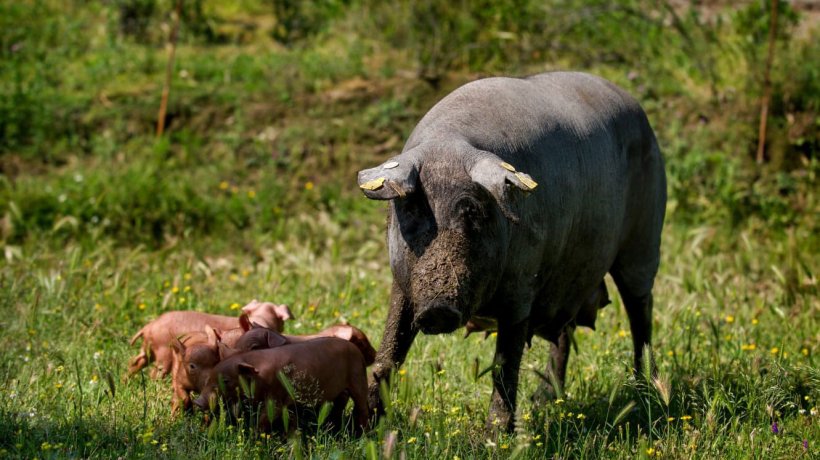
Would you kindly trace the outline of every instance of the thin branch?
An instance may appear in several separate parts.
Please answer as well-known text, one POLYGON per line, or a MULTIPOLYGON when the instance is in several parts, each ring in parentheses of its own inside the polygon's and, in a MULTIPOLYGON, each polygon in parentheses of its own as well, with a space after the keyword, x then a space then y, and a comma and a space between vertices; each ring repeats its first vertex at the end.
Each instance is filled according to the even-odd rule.
POLYGON ((168 53, 168 58, 166 68, 165 78, 158 117, 156 133, 158 137, 162 136, 165 128, 166 114, 174 64, 174 60, 177 40, 183 0, 177 0, 173 18, 173 23, 168 43, 166 46, 168 53))
POLYGON ((768 49, 768 54, 764 72, 764 92, 762 97, 761 106, 759 132, 756 160, 758 164, 762 164, 764 160, 764 154, 769 103, 771 95, 771 81, 770 74, 774 56, 776 37, 777 18, 778 8, 778 0, 771 0, 771 20, 769 32, 768 49))

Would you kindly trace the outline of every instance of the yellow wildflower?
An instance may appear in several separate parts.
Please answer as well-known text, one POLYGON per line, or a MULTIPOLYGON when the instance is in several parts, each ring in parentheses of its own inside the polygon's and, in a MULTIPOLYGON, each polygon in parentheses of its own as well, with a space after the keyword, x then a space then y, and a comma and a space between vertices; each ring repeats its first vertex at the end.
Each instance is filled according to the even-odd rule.
POLYGON ((770 351, 771 354, 778 354, 779 352, 779 348, 777 347, 772 347, 770 351))
POLYGON ((229 186, 229 185, 227 181, 221 181, 219 185, 220 190, 227 190, 229 186))
POLYGON ((238 303, 232 303, 229 308, 229 309, 234 310, 238 309, 242 306, 238 303))
POLYGON ((735 319, 734 316, 730 315, 728 315, 725 317, 725 321, 728 323, 733 323, 735 319))
MULTIPOLYGON (((308 191, 313 190, 314 186, 314 183, 311 181, 309 181, 305 183, 304 188, 308 191)), ((411 438, 414 439, 416 438, 411 438)))

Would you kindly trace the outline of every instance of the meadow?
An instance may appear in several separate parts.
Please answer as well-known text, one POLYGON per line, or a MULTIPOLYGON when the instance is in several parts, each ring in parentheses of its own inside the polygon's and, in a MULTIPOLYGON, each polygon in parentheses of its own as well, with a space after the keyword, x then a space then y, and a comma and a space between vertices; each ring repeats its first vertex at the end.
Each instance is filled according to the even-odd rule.
POLYGON ((184 2, 165 135, 154 135, 167 58, 166 45, 175 3, 168 0, 68 1, 28 0, 0 3, 0 217, 0 458, 733 458, 814 458, 820 455, 820 349, 818 152, 820 141, 820 43, 814 12, 780 1, 765 162, 754 162, 769 24, 769 1, 690 8, 674 2, 581 0, 513 3, 337 0, 310 2, 192 0, 184 2), (171 309, 192 309, 229 315, 254 298, 287 303, 297 318, 285 325, 288 333, 311 332, 344 320, 364 330, 377 346, 384 328, 391 277, 385 242, 386 205, 365 199, 356 186, 355 173, 397 153, 417 121, 435 102, 460 84, 489 75, 519 75, 570 68, 603 75, 633 93, 646 109, 666 159, 669 193, 660 272, 655 285, 654 348, 658 379, 635 378, 630 371, 632 347, 627 318, 609 279, 613 303, 600 312, 596 330, 578 329, 563 395, 544 404, 530 401, 547 361, 548 343, 536 339, 523 358, 516 432, 497 435, 483 430, 492 387, 488 373, 495 339, 482 334, 419 336, 389 389, 388 413, 361 438, 320 429, 280 437, 230 424, 223 418, 170 415, 170 382, 150 380, 147 374, 124 380, 128 358, 138 352, 127 341, 144 323, 171 309))

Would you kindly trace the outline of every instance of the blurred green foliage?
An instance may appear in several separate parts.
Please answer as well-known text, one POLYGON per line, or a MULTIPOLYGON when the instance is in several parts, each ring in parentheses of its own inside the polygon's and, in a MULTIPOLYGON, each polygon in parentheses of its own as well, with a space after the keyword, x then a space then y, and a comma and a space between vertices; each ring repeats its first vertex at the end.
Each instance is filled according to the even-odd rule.
POLYGON ((820 71, 812 58, 820 52, 815 30, 796 37, 802 18, 788 2, 781 2, 767 147, 768 165, 760 168, 752 163, 768 27, 768 2, 756 1, 732 9, 679 7, 672 3, 643 0, 597 0, 485 2, 330 0, 307 2, 248 0, 236 3, 201 0, 185 2, 168 118, 169 136, 157 142, 152 137, 166 56, 163 48, 175 0, 122 0, 94 3, 33 0, 0 4, 0 149, 3 178, 0 209, 6 209, 4 241, 17 243, 38 232, 91 226, 116 239, 162 242, 169 236, 218 233, 231 228, 270 228, 275 220, 270 208, 302 207, 305 183, 317 183, 352 201, 354 171, 399 148, 413 125, 433 103, 457 85, 486 74, 520 75, 554 69, 584 69, 608 77, 634 94, 646 107, 668 159, 671 208, 685 221, 717 220, 739 225, 752 217, 779 228, 814 224, 805 216, 816 210, 816 152, 820 143, 820 71), (212 193, 223 179, 265 196, 263 200, 239 202, 212 193), (86 180, 72 181, 80 173, 86 180))

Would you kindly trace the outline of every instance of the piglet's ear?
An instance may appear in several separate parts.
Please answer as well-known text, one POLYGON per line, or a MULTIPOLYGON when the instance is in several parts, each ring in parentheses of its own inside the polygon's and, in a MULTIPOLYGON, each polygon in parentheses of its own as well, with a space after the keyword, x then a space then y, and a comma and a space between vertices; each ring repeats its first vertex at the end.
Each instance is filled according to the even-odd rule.
POLYGON ((395 198, 402 198, 416 190, 418 182, 418 169, 413 156, 409 152, 404 154, 394 157, 382 164, 373 168, 363 170, 358 172, 358 181, 359 187, 367 198, 378 200, 391 200, 395 198))
POLYGON ((269 331, 267 335, 267 344, 269 348, 274 348, 282 346, 288 344, 287 338, 281 334, 273 331, 269 331))
POLYGON ((209 325, 205 325, 205 331, 207 338, 207 342, 208 346, 216 348, 218 342, 221 338, 221 334, 215 329, 209 325))
POLYGON ((255 299, 252 300, 252 301, 243 307, 241 308, 242 312, 249 314, 255 311, 260 308, 261 304, 255 299))
POLYGON ((171 347, 174 353, 177 353, 181 355, 185 353, 186 347, 182 341, 181 342, 180 337, 175 337, 171 342, 171 347))
POLYGON ((247 313, 242 313, 239 318, 239 322, 240 326, 241 329, 246 332, 252 328, 252 325, 249 319, 249 317, 247 313))
POLYGON ((276 315, 284 321, 290 320, 294 317, 287 305, 282 304, 280 305, 274 305, 274 311, 276 315))
POLYGON ((353 336, 353 332, 352 327, 346 327, 342 326, 344 327, 339 327, 335 329, 334 336, 344 340, 351 341, 353 336))
POLYGON ((217 346, 219 355, 219 359, 222 360, 226 359, 240 352, 232 348, 220 341, 217 344, 217 346))
POLYGON ((252 365, 244 362, 242 362, 238 364, 238 371, 240 375, 256 375, 258 374, 258 370, 252 365))

